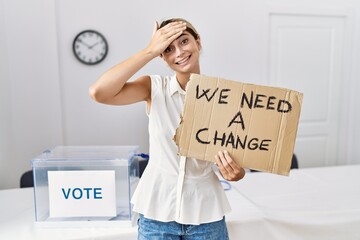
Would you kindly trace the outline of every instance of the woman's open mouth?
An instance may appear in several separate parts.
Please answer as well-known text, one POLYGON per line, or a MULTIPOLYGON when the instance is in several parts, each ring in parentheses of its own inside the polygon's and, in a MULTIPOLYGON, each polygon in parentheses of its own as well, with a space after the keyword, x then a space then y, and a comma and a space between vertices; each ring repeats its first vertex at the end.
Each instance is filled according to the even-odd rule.
POLYGON ((178 65, 185 65, 189 60, 191 56, 190 54, 188 57, 184 58, 181 60, 175 63, 178 65))

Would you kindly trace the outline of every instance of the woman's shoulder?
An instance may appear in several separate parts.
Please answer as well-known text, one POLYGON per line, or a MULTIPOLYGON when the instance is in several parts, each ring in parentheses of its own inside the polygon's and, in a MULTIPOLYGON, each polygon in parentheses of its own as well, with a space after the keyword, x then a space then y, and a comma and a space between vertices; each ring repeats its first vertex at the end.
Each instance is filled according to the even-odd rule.
POLYGON ((151 81, 151 93, 152 99, 156 98, 156 96, 161 95, 159 96, 164 96, 170 91, 171 79, 173 78, 172 76, 154 75, 150 75, 151 81))
POLYGON ((149 77, 150 77, 152 81, 166 82, 170 81, 171 77, 172 78, 171 76, 157 75, 149 75, 149 77))
POLYGON ((168 86, 169 82, 170 82, 172 77, 171 76, 155 75, 150 75, 150 78, 153 86, 165 87, 168 86))

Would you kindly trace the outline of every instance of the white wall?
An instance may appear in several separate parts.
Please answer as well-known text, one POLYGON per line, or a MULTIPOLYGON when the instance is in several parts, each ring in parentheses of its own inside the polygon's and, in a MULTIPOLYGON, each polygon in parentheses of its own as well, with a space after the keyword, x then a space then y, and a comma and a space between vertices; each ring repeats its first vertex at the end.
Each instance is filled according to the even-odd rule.
MULTIPOLYGON (((10 88, 8 78, 8 68, 7 59, 5 34, 1 34, 0 41, 0 59, 0 92, 1 90, 0 99, 0 181, 1 183, 6 181, 7 177, 4 170, 8 168, 10 161, 7 159, 10 155, 10 147, 11 139, 10 128, 11 124, 10 113, 11 115, 10 108, 11 103, 10 100, 10 88)), ((0 29, 3 30, 5 29, 5 23, 3 2, 0 2, 0 29)))
MULTIPOLYGON (((202 60, 202 73, 210 75, 262 84, 267 83, 267 51, 263 42, 268 30, 264 24, 264 7, 294 7, 285 0, 258 0, 254 1, 236 0, 178 1, 164 0, 142 1, 94 0, 0 0, 0 88, 0 117, 0 189, 17 187, 21 173, 30 168, 29 160, 44 150, 59 145, 139 145, 142 152, 147 152, 148 145, 147 120, 144 103, 121 107, 108 106, 95 103, 88 96, 88 87, 102 72, 144 47, 150 39, 155 18, 160 21, 168 17, 181 16, 194 23, 201 35, 203 45, 202 60), (84 29, 96 29, 106 36, 110 46, 110 50, 106 59, 99 65, 87 66, 78 62, 73 55, 71 47, 74 36, 84 29)), ((357 124, 360 120, 360 110, 355 103, 360 101, 360 96, 356 93, 355 88, 360 89, 358 67, 360 52, 359 45, 360 5, 357 1, 345 0, 304 0, 298 2, 297 6, 301 7, 314 5, 319 8, 354 8, 354 21, 353 50, 348 75, 352 82, 347 82, 353 111, 349 113, 348 128, 342 134, 350 140, 347 163, 360 163, 360 142, 357 137, 360 133, 360 129, 357 124)), ((160 59, 149 64, 136 75, 157 73, 162 74, 171 73, 160 59)))
POLYGON ((55 9, 53 1, 39 0, 33 1, 1 1, 1 11, 1 46, 1 83, 2 89, 1 95, 1 131, 0 188, 18 187, 21 173, 30 169, 30 159, 49 147, 64 143, 62 139, 61 107, 60 102, 58 61, 57 46, 57 29, 55 23, 55 9))
POLYGON ((360 112, 360 105, 359 107, 360 100, 360 96, 359 92, 360 88, 360 80, 359 82, 360 74, 360 66, 359 68, 360 60, 360 2, 357 0, 357 6, 354 10, 355 14, 356 13, 354 17, 353 36, 352 55, 351 70, 349 73, 351 77, 351 92, 349 93, 351 97, 349 103, 349 108, 351 109, 347 124, 349 127, 347 132, 345 133, 350 139, 348 143, 348 156, 347 161, 351 164, 360 162, 360 112))

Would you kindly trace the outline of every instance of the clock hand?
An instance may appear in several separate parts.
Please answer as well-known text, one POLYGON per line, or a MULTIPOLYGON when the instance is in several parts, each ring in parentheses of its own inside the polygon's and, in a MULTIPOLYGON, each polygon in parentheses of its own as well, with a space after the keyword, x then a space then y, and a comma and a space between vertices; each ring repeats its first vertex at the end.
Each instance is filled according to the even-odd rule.
POLYGON ((78 41, 82 44, 89 48, 90 50, 92 47, 88 45, 88 44, 84 42, 80 39, 78 41))
POLYGON ((91 49, 96 46, 96 45, 100 43, 100 42, 101 41, 97 42, 94 44, 90 46, 89 45, 89 49, 91 49))

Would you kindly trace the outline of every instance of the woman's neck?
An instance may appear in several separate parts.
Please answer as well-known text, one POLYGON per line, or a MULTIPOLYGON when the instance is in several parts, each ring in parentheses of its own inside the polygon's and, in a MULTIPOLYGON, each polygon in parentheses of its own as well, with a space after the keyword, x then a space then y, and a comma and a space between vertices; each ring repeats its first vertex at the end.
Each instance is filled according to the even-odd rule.
MULTIPOLYGON (((190 79, 190 77, 191 73, 181 73, 177 72, 176 75, 177 80, 183 90, 186 90, 186 86, 188 82, 190 79)), ((196 71, 192 72, 195 73, 200 74, 200 70, 196 71)))
POLYGON ((185 74, 177 73, 176 76, 176 78, 179 84, 183 90, 185 90, 187 83, 188 82, 190 77, 190 73, 185 74))

